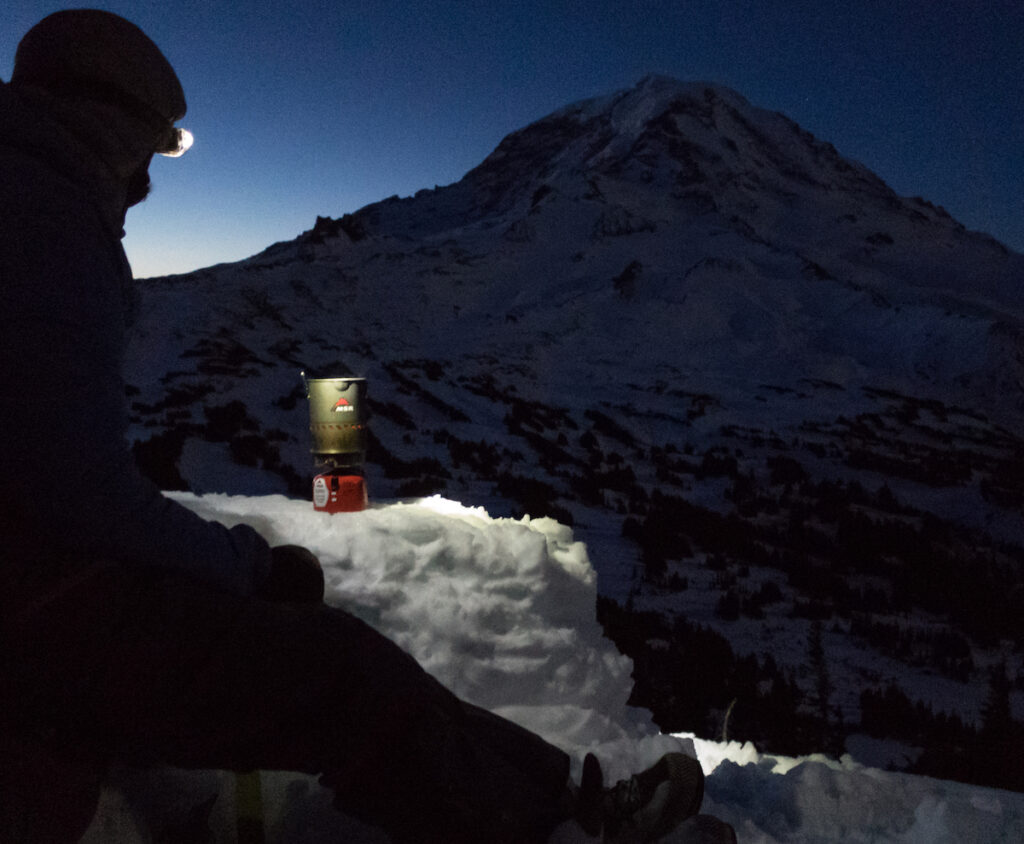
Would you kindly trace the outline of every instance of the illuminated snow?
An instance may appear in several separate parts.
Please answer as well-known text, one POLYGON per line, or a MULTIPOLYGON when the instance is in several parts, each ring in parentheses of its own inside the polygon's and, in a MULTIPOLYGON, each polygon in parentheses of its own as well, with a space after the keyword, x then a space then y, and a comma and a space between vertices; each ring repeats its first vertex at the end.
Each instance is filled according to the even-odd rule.
MULTIPOLYGON (((250 523, 272 543, 301 543, 318 554, 325 568, 328 602, 361 616, 416 655, 426 667, 458 693, 536 731, 572 754, 576 774, 584 752, 597 752, 612 781, 646 765, 668 750, 694 751, 708 775, 704 810, 734 824, 741 842, 987 842, 1024 840, 1024 795, 887 772, 821 756, 793 759, 761 755, 751 744, 717 744, 687 736, 659 735, 647 712, 627 707, 632 666, 602 634, 594 616, 596 578, 583 544, 574 540, 572 530, 549 519, 500 519, 443 498, 375 506, 363 512, 331 515, 315 512, 310 503, 277 496, 172 495, 202 516, 229 524, 250 523)), ((219 792, 211 820, 218 841, 234 841, 234 775, 219 772, 165 772, 118 771, 119 788, 108 788, 85 843, 146 841, 146 815, 184 811, 219 792)), ((344 840, 357 843, 386 841, 378 832, 339 817, 313 778, 279 772, 263 772, 264 812, 268 841, 295 844, 344 840)), ((552 839, 560 844, 589 841, 578 830, 563 825, 552 839)))

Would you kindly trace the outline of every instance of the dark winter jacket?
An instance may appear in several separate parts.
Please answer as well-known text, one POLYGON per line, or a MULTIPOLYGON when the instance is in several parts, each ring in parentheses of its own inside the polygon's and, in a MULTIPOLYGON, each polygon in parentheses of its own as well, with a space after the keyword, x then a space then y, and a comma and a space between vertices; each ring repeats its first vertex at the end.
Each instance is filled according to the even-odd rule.
POLYGON ((7 573, 49 556, 181 569, 236 593, 248 594, 265 579, 270 563, 269 546, 249 527, 226 528, 203 520, 165 497, 138 472, 126 441, 128 412, 121 372, 133 299, 133 279, 121 245, 125 187, 113 154, 126 133, 106 120, 90 126, 89 115, 79 116, 35 93, 0 83, 0 565, 7 573))

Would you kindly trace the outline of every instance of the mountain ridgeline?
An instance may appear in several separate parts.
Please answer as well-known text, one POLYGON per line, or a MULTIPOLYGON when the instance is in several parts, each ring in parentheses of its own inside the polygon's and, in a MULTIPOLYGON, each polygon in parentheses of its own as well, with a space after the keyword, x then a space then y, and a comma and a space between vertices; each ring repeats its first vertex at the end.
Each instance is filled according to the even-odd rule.
MULTIPOLYGON (((367 377, 372 412, 367 472, 372 499, 443 493, 499 514, 549 515, 574 525, 599 571, 603 621, 637 666, 636 702, 651 708, 664 728, 729 734, 777 750, 840 748, 850 733, 887 734, 944 752, 913 755, 927 771, 977 780, 975 746, 992 738, 992 694, 1021 700, 1024 453, 1024 258, 923 199, 899 197, 878 177, 781 115, 762 110, 721 86, 649 77, 630 90, 568 106, 505 138, 483 162, 455 184, 377 203, 337 219, 319 217, 311 230, 242 262, 144 282, 142 312, 127 371, 138 460, 162 486, 208 492, 308 494, 312 468, 301 371, 367 377)), ((1010 760, 1001 783, 1020 785, 1010 760)), ((1001 740, 1021 726, 1011 719, 998 730, 1001 740)))

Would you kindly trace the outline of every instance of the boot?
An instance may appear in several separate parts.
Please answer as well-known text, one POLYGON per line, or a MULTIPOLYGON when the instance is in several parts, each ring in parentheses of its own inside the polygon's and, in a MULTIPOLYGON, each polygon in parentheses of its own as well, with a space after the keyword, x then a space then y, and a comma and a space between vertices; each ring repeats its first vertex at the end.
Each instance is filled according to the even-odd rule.
POLYGON ((671 753, 664 756, 653 766, 609 788, 603 788, 603 777, 598 760, 591 753, 585 758, 576 807, 576 820, 586 833, 593 836, 601 834, 604 844, 639 844, 656 841, 699 812, 703 797, 704 776, 698 760, 680 753, 671 753))

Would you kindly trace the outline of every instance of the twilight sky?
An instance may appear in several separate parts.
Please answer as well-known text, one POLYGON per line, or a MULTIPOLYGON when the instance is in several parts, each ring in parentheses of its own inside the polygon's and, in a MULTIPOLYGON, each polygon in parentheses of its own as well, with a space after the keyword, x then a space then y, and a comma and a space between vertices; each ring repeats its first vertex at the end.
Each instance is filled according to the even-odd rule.
MULTIPOLYGON (((190 270, 250 255, 312 227, 317 215, 337 217, 388 196, 455 182, 485 158, 505 135, 571 102, 631 87, 649 72, 727 85, 758 106, 782 112, 848 157, 867 165, 902 195, 919 195, 942 206, 969 228, 988 232, 1024 253, 1024 3, 1019 0, 582 0, 233 0, 103 0, 92 5, 122 14, 145 30, 175 66, 186 92, 190 111, 181 124, 194 132, 196 145, 183 158, 154 161, 151 199, 129 213, 125 245, 137 277, 190 270)), ((88 5, 88 1, 5 0, 0 43, 0 78, 9 79, 17 43, 26 30, 51 11, 88 5)))

